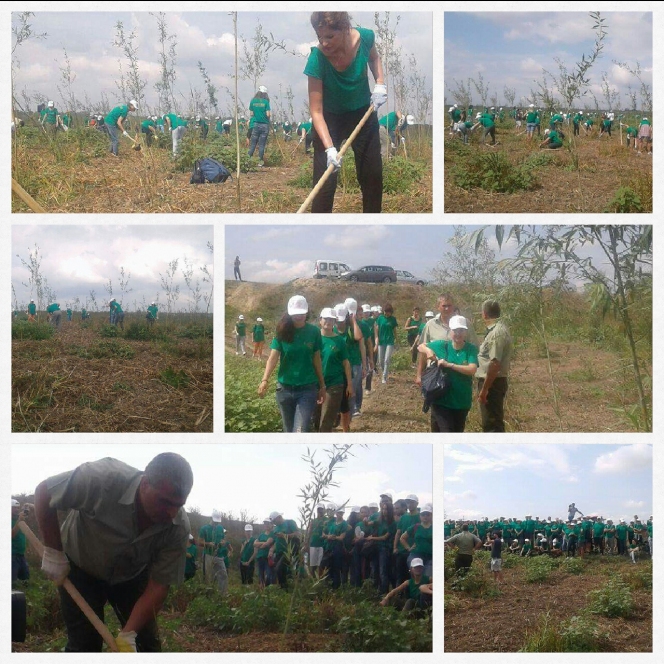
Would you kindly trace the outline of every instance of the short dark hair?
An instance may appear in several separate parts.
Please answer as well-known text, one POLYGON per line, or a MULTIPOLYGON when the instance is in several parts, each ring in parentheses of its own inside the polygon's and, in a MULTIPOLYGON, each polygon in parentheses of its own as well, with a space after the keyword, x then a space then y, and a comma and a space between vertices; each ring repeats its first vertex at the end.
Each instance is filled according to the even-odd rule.
POLYGON ((393 314, 394 310, 392 305, 390 302, 386 302, 383 307, 384 314, 385 313, 392 312, 393 314))
POLYGON ((462 526, 462 531, 468 531, 469 529, 469 527, 467 523, 464 523, 462 526))
POLYGON ((351 18, 348 12, 315 12, 311 14, 310 21, 312 26, 316 32, 321 29, 328 29, 342 31, 349 31, 352 27, 351 22, 351 18))
POLYGON ((482 311, 488 318, 493 319, 499 318, 501 314, 500 305, 496 300, 487 300, 483 302, 482 311))
POLYGON ((193 485, 193 472, 189 463, 181 456, 175 453, 162 453, 151 460, 145 469, 145 476, 152 487, 155 487, 162 482, 166 482, 170 484, 180 496, 187 497, 189 494, 193 485))
POLYGON ((437 301, 437 303, 441 301, 442 300, 447 300, 451 303, 455 302, 454 301, 454 297, 449 293, 442 293, 438 296, 437 301))

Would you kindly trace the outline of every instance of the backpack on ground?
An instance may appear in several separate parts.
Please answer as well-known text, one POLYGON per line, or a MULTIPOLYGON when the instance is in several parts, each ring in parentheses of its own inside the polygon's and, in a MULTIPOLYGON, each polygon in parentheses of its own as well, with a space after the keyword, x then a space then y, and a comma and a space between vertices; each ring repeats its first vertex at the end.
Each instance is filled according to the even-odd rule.
POLYGON ((231 172, 220 162, 212 158, 204 158, 195 162, 190 180, 190 184, 204 184, 205 182, 216 183, 224 183, 229 177, 232 178, 231 172))

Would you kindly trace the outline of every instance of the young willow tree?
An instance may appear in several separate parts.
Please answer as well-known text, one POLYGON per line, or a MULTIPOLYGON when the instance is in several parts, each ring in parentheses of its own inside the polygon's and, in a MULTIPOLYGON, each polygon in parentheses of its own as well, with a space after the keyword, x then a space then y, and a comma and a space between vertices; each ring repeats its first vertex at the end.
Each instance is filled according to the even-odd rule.
POLYGON ((267 46, 267 40, 264 34, 262 25, 259 20, 255 29, 254 35, 251 40, 251 47, 245 38, 241 37, 243 48, 243 56, 240 61, 240 77, 244 80, 251 80, 253 85, 252 96, 258 88, 258 84, 266 70, 269 56, 269 49, 267 46))
MULTIPOLYGON (((620 321, 628 349, 629 363, 638 397, 637 407, 624 407, 624 411, 636 429, 649 431, 653 428, 649 390, 649 361, 644 362, 639 353, 639 347, 651 343, 652 328, 650 323, 650 315, 637 307, 638 296, 645 289, 648 295, 653 273, 652 238, 652 225, 581 225, 570 227, 552 227, 543 233, 536 228, 515 225, 506 230, 506 226, 495 226, 495 236, 499 247, 512 238, 518 245, 517 259, 532 259, 539 253, 545 253, 551 270, 557 271, 561 282, 574 275, 590 286, 593 308, 604 315, 611 313, 620 321), (593 246, 601 251, 603 259, 592 258, 584 249, 593 246), (645 317, 646 331, 638 332, 638 325, 645 317)), ((486 232, 485 227, 469 235, 468 242, 479 248, 486 232)))
POLYGON ((176 77, 176 49, 177 43, 175 34, 169 34, 166 19, 166 14, 163 12, 151 15, 157 19, 157 24, 160 46, 159 55, 160 79, 153 85, 159 96, 159 110, 163 113, 174 111, 177 112, 177 106, 175 100, 174 88, 176 77))
MULTIPOLYGON (((126 35, 122 21, 118 21, 115 26, 116 30, 116 35, 113 45, 121 49, 128 61, 129 65, 127 77, 125 80, 121 74, 122 83, 118 85, 120 92, 125 94, 137 101, 140 109, 144 107, 145 96, 144 91, 147 86, 147 81, 141 77, 138 64, 139 60, 138 56, 138 52, 135 42, 137 36, 134 30, 126 35)), ((121 99, 121 101, 127 102, 129 99, 121 99)))

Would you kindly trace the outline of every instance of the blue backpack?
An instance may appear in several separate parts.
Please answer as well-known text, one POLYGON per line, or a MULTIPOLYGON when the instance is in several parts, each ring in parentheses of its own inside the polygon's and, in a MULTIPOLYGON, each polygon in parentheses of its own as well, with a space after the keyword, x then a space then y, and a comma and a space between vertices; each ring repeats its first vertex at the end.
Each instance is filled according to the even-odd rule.
POLYGON ((211 158, 204 158, 195 162, 190 180, 190 184, 204 184, 205 182, 216 183, 224 183, 229 177, 232 178, 232 174, 223 164, 216 160, 211 158))

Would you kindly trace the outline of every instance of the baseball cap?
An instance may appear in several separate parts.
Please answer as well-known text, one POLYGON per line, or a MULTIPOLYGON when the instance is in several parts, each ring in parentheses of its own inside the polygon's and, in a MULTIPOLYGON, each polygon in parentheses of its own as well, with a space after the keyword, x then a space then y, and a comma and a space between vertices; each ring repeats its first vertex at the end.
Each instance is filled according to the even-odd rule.
POLYGON ((280 516, 283 514, 275 511, 270 513, 269 518, 270 521, 273 521, 280 516))
POLYGON ((52 101, 48 101, 47 107, 48 106, 50 108, 54 107, 54 102, 52 101))
POLYGON ((244 320, 244 316, 243 315, 239 315, 238 319, 240 320, 244 320))
POLYGON ((463 329, 468 329, 467 322, 465 317, 458 315, 450 317, 449 326, 450 330, 463 329))
POLYGON ((267 93, 268 91, 267 87, 261 85, 260 87, 259 85, 258 91, 263 93, 267 93))
POLYGON ((368 304, 363 304, 361 308, 362 308, 363 313, 370 313, 372 309, 372 307, 368 304))
POLYGON ((406 122, 408 125, 415 124, 415 119, 413 115, 407 115, 406 118, 406 122))
POLYGON ((372 502, 368 504, 369 509, 370 508, 376 509, 378 508, 378 504, 374 502, 372 502))
POLYGON ((410 494, 406 497, 406 501, 407 500, 418 502, 418 497, 414 494, 410 494))
POLYGON ((246 524, 244 528, 245 531, 253 531, 253 525, 251 524, 246 524))
POLYGON ((423 560, 420 558, 415 558, 411 561, 410 566, 411 568, 420 566, 423 567, 424 565, 423 560))
POLYGON ((336 319, 337 318, 336 313, 332 308, 328 307, 327 307, 323 309, 322 310, 320 314, 320 318, 336 319))
POLYGON ((213 509, 212 514, 212 520, 216 523, 220 523, 221 521, 221 513, 217 510, 213 509))
POLYGON ((138 102, 135 100, 130 100, 129 103, 129 105, 132 105, 136 111, 138 108, 138 102))
POLYGON ((263 322, 263 319, 260 317, 259 317, 255 320, 258 322, 263 322))
POLYGON ((303 296, 299 295, 294 295, 289 299, 287 311, 290 316, 295 315, 304 314, 308 313, 308 304, 306 300, 303 296))
POLYGON ((12 499, 11 502, 11 506, 14 507, 20 507, 20 504, 18 500, 14 499, 12 499))
POLYGON ((423 505, 420 509, 420 514, 425 513, 432 513, 432 503, 428 503, 423 505))
POLYGON ((353 315, 357 313, 358 304, 356 300, 352 298, 348 298, 344 301, 344 305, 349 313, 353 315))
POLYGON ((337 319, 340 322, 345 321, 348 314, 347 308, 343 304, 339 304, 335 306, 335 311, 337 319))
POLYGON ((432 312, 434 311, 428 311, 425 313, 425 317, 432 318, 436 315, 432 312))

